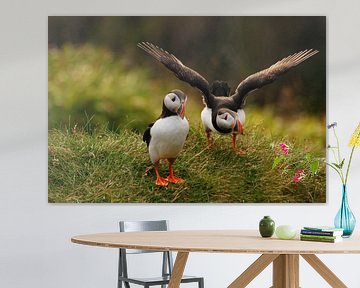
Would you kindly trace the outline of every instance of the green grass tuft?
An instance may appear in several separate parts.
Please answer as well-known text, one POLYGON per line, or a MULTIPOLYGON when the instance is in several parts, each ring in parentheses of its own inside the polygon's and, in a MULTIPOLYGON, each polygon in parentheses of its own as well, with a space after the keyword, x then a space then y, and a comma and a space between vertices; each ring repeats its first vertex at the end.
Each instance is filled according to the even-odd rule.
MULTIPOLYGON (((311 177, 305 155, 310 153, 305 144, 292 142, 286 139, 273 138, 265 133, 264 128, 249 124, 245 135, 238 138, 238 146, 247 151, 245 156, 236 155, 231 148, 231 137, 214 134, 214 148, 206 149, 206 138, 200 126, 192 127, 182 152, 174 164, 174 173, 187 181, 182 184, 171 184, 167 187, 158 187, 154 184, 155 176, 142 135, 128 129, 123 129, 116 133, 104 128, 82 129, 76 128, 64 130, 53 129, 49 131, 49 195, 49 202, 66 203, 152 203, 206 203, 210 202, 225 203, 283 203, 326 202, 326 181, 325 166, 321 164, 316 175, 311 177), (273 160, 280 152, 273 146, 280 142, 290 143, 290 152, 287 159, 272 170, 273 160), (293 175, 297 169, 305 169, 306 177, 299 183, 293 183, 293 175)), ((167 166, 164 161, 160 171, 163 176, 167 176, 167 166)), ((310 157, 321 158, 326 156, 318 154, 310 157)))

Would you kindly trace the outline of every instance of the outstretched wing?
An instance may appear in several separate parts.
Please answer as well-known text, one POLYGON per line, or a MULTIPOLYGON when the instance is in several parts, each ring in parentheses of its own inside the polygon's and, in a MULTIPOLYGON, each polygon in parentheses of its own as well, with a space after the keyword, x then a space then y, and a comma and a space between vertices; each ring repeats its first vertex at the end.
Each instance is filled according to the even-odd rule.
POLYGON ((319 52, 319 51, 310 49, 299 52, 289 56, 279 61, 268 68, 252 75, 248 77, 240 83, 236 89, 235 93, 231 96, 237 104, 239 108, 245 106, 246 95, 252 91, 262 87, 275 81, 278 77, 286 72, 319 52))
POLYGON ((195 71, 191 69, 186 66, 178 59, 173 55, 149 42, 141 42, 136 45, 152 56, 160 62, 175 74, 177 78, 185 82, 186 82, 192 86, 197 88, 203 93, 206 104, 209 105, 212 97, 210 93, 209 83, 205 78, 195 71))

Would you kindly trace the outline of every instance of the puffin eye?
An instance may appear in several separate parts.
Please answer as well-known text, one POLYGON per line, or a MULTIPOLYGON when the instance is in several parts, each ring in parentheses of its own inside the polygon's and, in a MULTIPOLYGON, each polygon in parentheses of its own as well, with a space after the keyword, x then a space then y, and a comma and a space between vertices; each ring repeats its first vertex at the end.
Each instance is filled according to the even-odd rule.
POLYGON ((224 119, 227 120, 228 116, 227 114, 224 119))
POLYGON ((176 98, 174 97, 170 99, 173 100, 171 101, 175 102, 176 98))

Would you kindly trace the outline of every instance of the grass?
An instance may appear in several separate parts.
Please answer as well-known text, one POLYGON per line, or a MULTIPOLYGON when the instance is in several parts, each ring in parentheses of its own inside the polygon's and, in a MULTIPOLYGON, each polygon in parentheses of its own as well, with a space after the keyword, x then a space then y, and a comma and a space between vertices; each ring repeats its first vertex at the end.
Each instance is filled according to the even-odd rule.
MULTIPOLYGON (((249 125, 247 129, 247 133, 238 140, 238 146, 247 151, 246 156, 238 156, 231 150, 231 136, 214 135, 216 145, 211 149, 207 149, 205 136, 200 126, 192 126, 184 148, 174 165, 175 174, 187 180, 182 184, 171 184, 167 187, 158 187, 154 184, 155 176, 142 135, 128 129, 122 129, 116 133, 109 130, 104 126, 90 129, 87 125, 84 129, 75 128, 63 130, 53 129, 49 131, 49 194, 49 202, 66 203, 186 203, 206 203, 210 202, 223 203, 304 203, 325 202, 326 192, 325 186, 326 181, 325 166, 321 163, 317 175, 311 176, 306 158, 308 152, 305 144, 291 143, 286 139, 273 138, 265 133, 264 128, 249 125), (274 169, 272 167, 274 159, 280 153, 276 146, 279 142, 285 142, 290 144, 290 152, 285 160, 274 169), (300 183, 293 183, 293 175, 297 169, 305 169, 306 176, 300 183)), ((160 170, 162 175, 167 175, 167 166, 164 162, 160 170)), ((310 157, 322 157, 325 155, 313 155, 310 157)))

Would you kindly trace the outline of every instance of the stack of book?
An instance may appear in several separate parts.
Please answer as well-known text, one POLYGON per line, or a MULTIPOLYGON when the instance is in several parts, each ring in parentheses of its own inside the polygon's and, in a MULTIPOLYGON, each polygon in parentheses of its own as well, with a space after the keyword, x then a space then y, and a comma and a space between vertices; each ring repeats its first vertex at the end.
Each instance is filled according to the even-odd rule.
POLYGON ((303 241, 309 241, 324 242, 335 243, 341 241, 342 241, 343 229, 339 228, 329 227, 315 226, 317 227, 304 227, 301 231, 300 235, 300 239, 303 241))

